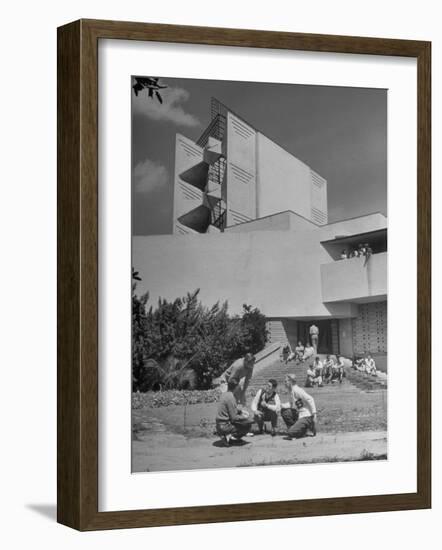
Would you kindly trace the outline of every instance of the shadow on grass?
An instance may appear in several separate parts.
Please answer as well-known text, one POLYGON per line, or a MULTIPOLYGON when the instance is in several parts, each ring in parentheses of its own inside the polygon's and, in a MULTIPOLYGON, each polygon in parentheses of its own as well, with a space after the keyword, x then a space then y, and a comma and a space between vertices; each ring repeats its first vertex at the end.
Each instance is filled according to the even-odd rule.
POLYGON ((218 440, 214 442, 211 445, 219 448, 242 447, 241 446, 252 444, 251 443, 250 441, 238 440, 230 440, 230 442, 227 446, 226 443, 222 440, 218 440))

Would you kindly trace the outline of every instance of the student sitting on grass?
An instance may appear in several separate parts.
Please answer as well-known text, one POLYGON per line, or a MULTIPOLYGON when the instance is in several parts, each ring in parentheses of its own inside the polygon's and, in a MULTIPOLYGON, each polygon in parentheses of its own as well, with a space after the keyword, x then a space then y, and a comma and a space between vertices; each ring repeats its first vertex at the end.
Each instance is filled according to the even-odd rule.
POLYGON ((227 446, 232 442, 239 440, 250 432, 252 422, 248 417, 248 413, 239 406, 235 397, 234 393, 239 383, 238 379, 231 377, 227 383, 227 391, 221 394, 220 400, 218 404, 216 419, 216 432, 222 439, 223 443, 227 446))
POLYGON ((316 436, 316 420, 317 416, 315 403, 313 398, 303 389, 297 385, 295 374, 290 374, 285 377, 285 384, 290 393, 289 402, 285 403, 281 405, 281 415, 288 429, 288 439, 301 438, 309 435, 316 436))
POLYGON ((270 421, 272 426, 271 435, 275 437, 278 418, 277 417, 280 410, 280 399, 276 391, 277 385, 277 381, 274 379, 269 379, 265 387, 259 390, 255 396, 251 405, 251 409, 254 414, 254 419, 258 426, 259 434, 263 434, 264 422, 270 421))

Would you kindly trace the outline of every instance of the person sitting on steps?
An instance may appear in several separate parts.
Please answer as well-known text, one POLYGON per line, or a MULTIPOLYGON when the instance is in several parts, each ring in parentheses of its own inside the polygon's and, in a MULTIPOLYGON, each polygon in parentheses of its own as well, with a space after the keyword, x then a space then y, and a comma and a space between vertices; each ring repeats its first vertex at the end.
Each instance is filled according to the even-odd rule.
POLYGON ((332 376, 334 362, 333 358, 329 355, 327 355, 324 363, 323 372, 323 381, 327 384, 329 384, 331 380, 332 376))
POLYGON ((305 348, 302 342, 303 341, 298 341, 298 343, 296 347, 295 348, 295 361, 298 362, 303 362, 304 360, 304 354, 305 348))
POLYGON ((316 382, 316 376, 315 371, 312 365, 308 365, 306 373, 306 376, 305 387, 309 388, 314 386, 316 382))
POLYGON ((286 365, 290 359, 291 351, 289 344, 286 344, 282 349, 281 359, 286 365))
POLYGON ((317 383, 318 387, 322 387, 323 385, 323 364, 320 360, 320 356, 316 356, 312 367, 315 373, 315 382, 317 383))
POLYGON ((305 361, 310 358, 315 354, 315 350, 313 346, 308 343, 307 343, 305 347, 303 357, 303 361, 305 361))
POLYGON ((332 370, 332 374, 331 381, 332 385, 337 379, 341 385, 345 374, 344 366, 344 361, 342 357, 338 354, 336 356, 337 362, 333 365, 332 370))
POLYGON ((377 372, 375 360, 372 358, 371 354, 368 354, 365 360, 365 365, 366 373, 373 376, 377 376, 377 372))

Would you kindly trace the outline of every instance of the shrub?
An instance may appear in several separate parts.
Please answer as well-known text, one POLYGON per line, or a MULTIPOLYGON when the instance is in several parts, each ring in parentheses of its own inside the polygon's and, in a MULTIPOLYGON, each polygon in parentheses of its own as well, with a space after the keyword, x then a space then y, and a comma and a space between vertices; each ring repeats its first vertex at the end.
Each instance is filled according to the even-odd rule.
POLYGON ((208 309, 198 299, 199 289, 171 302, 160 298, 155 309, 151 306, 147 309, 149 294, 138 297, 135 293, 135 283, 133 287, 132 304, 133 341, 132 352, 133 376, 133 391, 146 391, 151 389, 192 388, 205 389, 210 387, 213 379, 219 376, 231 362, 248 352, 256 353, 264 347, 267 337, 265 317, 258 309, 245 304, 241 316, 229 316, 227 301, 222 304, 218 302, 208 309))

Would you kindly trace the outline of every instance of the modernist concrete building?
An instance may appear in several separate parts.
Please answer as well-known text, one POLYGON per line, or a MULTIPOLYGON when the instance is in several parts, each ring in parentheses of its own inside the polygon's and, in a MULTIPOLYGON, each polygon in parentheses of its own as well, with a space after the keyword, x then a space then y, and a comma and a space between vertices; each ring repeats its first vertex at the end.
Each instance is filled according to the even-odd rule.
POLYGON ((211 122, 196 143, 181 135, 176 135, 174 194, 174 233, 179 234, 219 232, 236 224, 257 219, 289 209, 303 217, 320 225, 327 224, 327 181, 310 168, 231 111, 215 99, 211 101, 211 122))
POLYGON ((140 274, 139 292, 149 291, 152 304, 161 296, 171 300, 199 287, 201 300, 209 306, 218 301, 228 300, 230 313, 239 313, 245 303, 258 307, 267 316, 270 341, 289 342, 293 347, 299 339, 307 341, 310 324, 315 323, 319 328, 319 353, 341 353, 347 356, 367 352, 383 354, 387 353, 387 219, 380 213, 329 223, 327 211, 327 182, 310 168, 216 101, 212 102, 212 121, 196 144, 179 134, 176 139, 174 214, 174 235, 141 236, 133 238, 133 265, 140 274), (356 248, 359 243, 369 243, 373 251, 372 256, 340 260, 342 250, 356 248))

